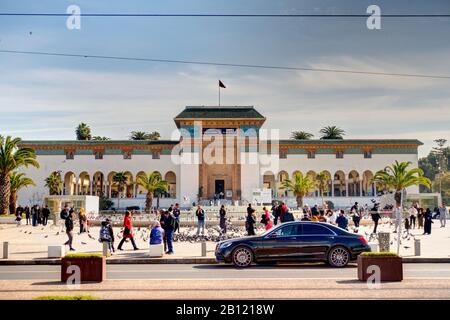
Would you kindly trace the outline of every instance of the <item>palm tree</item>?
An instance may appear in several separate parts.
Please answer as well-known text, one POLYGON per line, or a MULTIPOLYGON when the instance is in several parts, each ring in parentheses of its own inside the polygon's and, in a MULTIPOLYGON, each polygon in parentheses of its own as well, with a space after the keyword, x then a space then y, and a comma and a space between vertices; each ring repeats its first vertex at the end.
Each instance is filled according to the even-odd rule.
POLYGON ((323 135, 319 138, 323 140, 330 139, 338 139, 342 140, 344 135, 345 135, 345 131, 342 129, 336 126, 326 126, 320 130, 320 133, 323 135))
POLYGON ((160 136, 160 133, 156 131, 149 133, 147 133, 143 131, 132 131, 131 133, 130 140, 159 140, 160 136))
POLYGON ((15 170, 23 166, 27 167, 32 166, 39 168, 39 164, 36 159, 36 155, 34 150, 30 148, 20 147, 21 138, 12 138, 8 135, 6 138, 0 137, 0 214, 8 214, 10 195, 10 174, 15 170))
POLYGON ((46 185, 45 183, 45 187, 49 188, 49 194, 52 195, 57 195, 61 193, 63 183, 59 172, 53 172, 45 179, 46 185))
POLYGON ((293 131, 291 134, 291 139, 300 140, 310 140, 314 135, 310 133, 303 131, 293 131))
POLYGON ((17 206, 17 195, 18 191, 24 187, 26 187, 31 186, 29 185, 35 186, 35 184, 33 180, 29 178, 25 177, 25 173, 12 172, 10 175, 10 201, 9 208, 10 214, 14 214, 17 206))
POLYGON ((305 195, 312 191, 317 190, 317 186, 316 181, 312 180, 309 176, 305 176, 300 172, 295 172, 292 181, 288 179, 284 180, 281 187, 282 189, 286 189, 293 192, 296 197, 297 205, 298 209, 303 207, 303 199, 305 195))
POLYGON ((113 182, 118 185, 118 202, 117 209, 119 209, 120 201, 120 197, 122 190, 123 192, 123 187, 127 184, 128 180, 128 176, 123 172, 116 172, 112 178, 113 182))
POLYGON ((91 140, 98 141, 106 141, 111 140, 110 138, 106 137, 99 136, 95 136, 91 138, 93 139, 91 140))
POLYGON ((161 176, 158 172, 152 172, 154 173, 149 173, 145 175, 138 176, 136 183, 141 186, 147 191, 146 200, 146 212, 150 212, 152 208, 154 194, 156 191, 159 195, 162 192, 168 192, 168 185, 167 181, 163 180, 161 176))
POLYGON ((147 133, 143 131, 132 131, 131 133, 130 140, 146 140, 147 133))
POLYGON ((327 192, 328 190, 329 183, 328 182, 332 179, 331 178, 330 174, 326 171, 322 171, 316 175, 317 187, 318 191, 319 189, 319 194, 322 199, 322 205, 323 203, 323 196, 324 192, 327 192))
POLYGON ((146 137, 147 140, 159 140, 160 138, 160 133, 156 131, 150 133, 148 133, 146 137))
POLYGON ((395 161, 394 165, 388 166, 384 169, 377 172, 372 180, 372 182, 380 183, 381 185, 385 185, 389 190, 393 190, 395 192, 394 196, 397 206, 401 206, 402 195, 402 191, 408 187, 422 185, 428 188, 432 187, 430 179, 424 177, 422 169, 418 168, 413 168, 408 171, 408 167, 412 163, 408 161, 401 162, 395 161))
POLYGON ((77 127, 75 131, 76 133, 77 140, 91 140, 91 131, 90 127, 86 124, 84 123, 80 123, 77 127))

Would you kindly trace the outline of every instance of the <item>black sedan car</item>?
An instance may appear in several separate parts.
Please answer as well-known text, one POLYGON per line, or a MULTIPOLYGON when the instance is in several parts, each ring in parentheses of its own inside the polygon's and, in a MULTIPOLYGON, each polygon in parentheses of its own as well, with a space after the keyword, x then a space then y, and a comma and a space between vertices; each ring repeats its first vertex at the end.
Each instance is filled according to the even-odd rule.
POLYGON ((303 221, 294 221, 285 223, 278 225, 262 234, 258 236, 254 236, 232 239, 219 242, 215 250, 216 260, 219 262, 232 263, 238 267, 249 267, 252 263, 279 262, 306 261, 323 261, 327 262, 334 267, 343 267, 356 258, 360 253, 370 251, 370 248, 366 240, 363 236, 352 233, 327 223, 303 221))

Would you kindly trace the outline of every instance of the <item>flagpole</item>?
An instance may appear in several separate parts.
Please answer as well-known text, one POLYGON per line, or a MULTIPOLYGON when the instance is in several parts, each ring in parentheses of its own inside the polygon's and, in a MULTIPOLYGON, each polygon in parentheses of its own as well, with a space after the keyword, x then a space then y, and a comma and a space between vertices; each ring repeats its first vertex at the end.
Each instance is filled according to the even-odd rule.
POLYGON ((219 86, 219 108, 220 106, 220 99, 221 101, 220 97, 221 99, 220 94, 220 83, 219 86))

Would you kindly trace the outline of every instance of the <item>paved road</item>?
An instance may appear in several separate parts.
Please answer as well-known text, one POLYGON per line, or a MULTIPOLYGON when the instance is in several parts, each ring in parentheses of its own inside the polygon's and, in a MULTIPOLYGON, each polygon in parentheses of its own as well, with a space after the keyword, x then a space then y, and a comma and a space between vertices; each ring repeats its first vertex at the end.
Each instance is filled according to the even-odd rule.
MULTIPOLYGON (((162 279, 179 280, 200 279, 204 280, 243 279, 355 279, 357 270, 355 264, 341 269, 331 268, 322 264, 272 266, 257 266, 246 269, 236 269, 232 266, 222 265, 190 265, 186 264, 146 265, 107 265, 107 280, 139 280, 162 279)), ((60 276, 60 266, 36 265, 32 266, 0 266, 0 280, 58 280, 60 276)), ((403 264, 405 279, 450 279, 450 264, 403 264)))

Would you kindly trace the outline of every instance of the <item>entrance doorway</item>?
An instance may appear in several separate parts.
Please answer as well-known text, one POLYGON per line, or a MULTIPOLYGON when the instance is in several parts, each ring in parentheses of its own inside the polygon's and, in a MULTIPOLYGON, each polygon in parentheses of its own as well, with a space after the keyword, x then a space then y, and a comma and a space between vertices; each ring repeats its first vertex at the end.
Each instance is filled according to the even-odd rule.
POLYGON ((224 180, 215 180, 215 194, 219 196, 219 198, 224 198, 224 192, 225 188, 224 187, 224 180))

